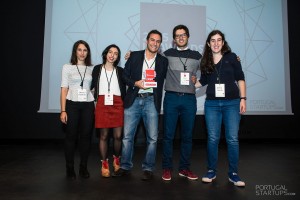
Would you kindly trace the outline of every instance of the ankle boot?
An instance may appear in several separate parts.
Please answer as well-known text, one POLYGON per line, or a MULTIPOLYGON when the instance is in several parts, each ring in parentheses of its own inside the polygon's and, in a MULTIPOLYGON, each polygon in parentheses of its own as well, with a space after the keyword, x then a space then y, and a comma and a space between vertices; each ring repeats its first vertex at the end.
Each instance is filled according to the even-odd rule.
POLYGON ((66 169, 66 173, 67 179, 71 180, 75 180, 76 178, 76 174, 73 166, 67 166, 66 169))
POLYGON ((108 159, 104 160, 101 160, 102 164, 101 169, 101 173, 102 177, 110 177, 110 173, 108 159))
POLYGON ((113 162, 114 172, 118 171, 120 168, 120 156, 116 157, 118 156, 113 155, 113 162))
POLYGON ((87 169, 87 165, 82 165, 81 163, 79 170, 79 174, 81 177, 86 179, 90 177, 90 175, 87 169))

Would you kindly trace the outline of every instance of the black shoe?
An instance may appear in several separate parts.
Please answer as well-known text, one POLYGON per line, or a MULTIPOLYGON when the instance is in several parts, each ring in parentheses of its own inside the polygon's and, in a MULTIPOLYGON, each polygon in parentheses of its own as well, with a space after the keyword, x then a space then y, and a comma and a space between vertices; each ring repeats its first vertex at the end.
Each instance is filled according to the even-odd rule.
POLYGON ((76 174, 74 168, 75 167, 67 167, 66 170, 66 175, 67 179, 71 180, 75 180, 76 178, 76 174))
POLYGON ((151 171, 145 170, 143 173, 142 180, 147 181, 147 180, 151 180, 153 177, 153 172, 151 171))
POLYGON ((87 169, 87 166, 85 165, 80 165, 79 172, 80 177, 85 178, 86 179, 90 177, 90 175, 87 169))
POLYGON ((119 169, 111 175, 114 177, 116 177, 128 175, 130 172, 129 170, 124 170, 126 169, 119 168, 119 169))

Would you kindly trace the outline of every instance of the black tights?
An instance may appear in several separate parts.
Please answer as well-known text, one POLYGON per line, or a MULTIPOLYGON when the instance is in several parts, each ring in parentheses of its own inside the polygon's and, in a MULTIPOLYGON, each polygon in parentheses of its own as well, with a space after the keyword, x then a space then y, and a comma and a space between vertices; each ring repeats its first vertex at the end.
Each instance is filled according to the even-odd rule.
MULTIPOLYGON (((100 130, 100 134, 99 147, 100 153, 102 160, 106 160, 107 158, 108 144, 109 132, 110 128, 101 128, 100 130)), ((119 156, 120 156, 122 141, 122 127, 115 127, 117 128, 112 128, 113 130, 113 134, 114 142, 113 146, 114 150, 114 155, 118 157, 119 156)))

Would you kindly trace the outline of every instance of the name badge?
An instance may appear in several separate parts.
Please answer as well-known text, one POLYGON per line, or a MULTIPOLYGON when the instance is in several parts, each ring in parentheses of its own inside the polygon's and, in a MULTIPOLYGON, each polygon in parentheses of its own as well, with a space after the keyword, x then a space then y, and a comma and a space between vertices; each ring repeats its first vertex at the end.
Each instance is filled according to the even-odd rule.
POLYGON ((215 84, 215 96, 218 97, 225 97, 225 84, 215 84))
POLYGON ((144 87, 149 88, 156 88, 157 86, 157 82, 154 81, 155 77, 156 77, 156 73, 154 69, 146 69, 145 72, 145 76, 144 87))
POLYGON ((181 72, 180 77, 180 84, 183 85, 189 85, 190 81, 190 74, 186 72, 181 72))
POLYGON ((113 105, 113 94, 110 94, 107 93, 105 94, 104 105, 113 105))
POLYGON ((86 89, 78 89, 78 94, 77 92, 78 97, 78 101, 87 101, 87 93, 86 89))

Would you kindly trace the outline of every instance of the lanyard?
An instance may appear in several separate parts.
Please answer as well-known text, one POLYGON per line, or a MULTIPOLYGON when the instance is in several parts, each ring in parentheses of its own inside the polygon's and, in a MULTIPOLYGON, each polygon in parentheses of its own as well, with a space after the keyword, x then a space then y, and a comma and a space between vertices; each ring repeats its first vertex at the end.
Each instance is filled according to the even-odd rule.
POLYGON ((86 66, 83 78, 82 77, 82 76, 77 65, 76 66, 81 79, 81 84, 80 85, 82 89, 83 87, 83 81, 84 81, 87 68, 87 66, 86 66))
POLYGON ((151 69, 155 62, 155 59, 153 62, 149 68, 149 66, 146 60, 146 57, 144 60, 146 64, 148 69, 151 69))
POLYGON ((113 76, 114 68, 113 69, 112 73, 110 77, 110 79, 108 79, 107 72, 105 66, 104 64, 104 66, 106 77, 108 84, 108 93, 110 93, 110 87, 112 76, 113 76))
POLYGON ((217 75, 217 80, 219 83, 220 85, 220 79, 221 71, 222 63, 223 59, 221 59, 221 61, 220 66, 218 71, 217 67, 215 68, 217 75))
MULTIPOLYGON (((187 64, 188 57, 190 52, 189 52, 186 59, 184 63, 183 64, 183 60, 182 62, 180 55, 179 57, 178 55, 179 59, 183 65, 184 71, 188 70, 187 69, 186 62, 187 64)), ((178 52, 178 54, 179 54, 179 53, 178 52)))

